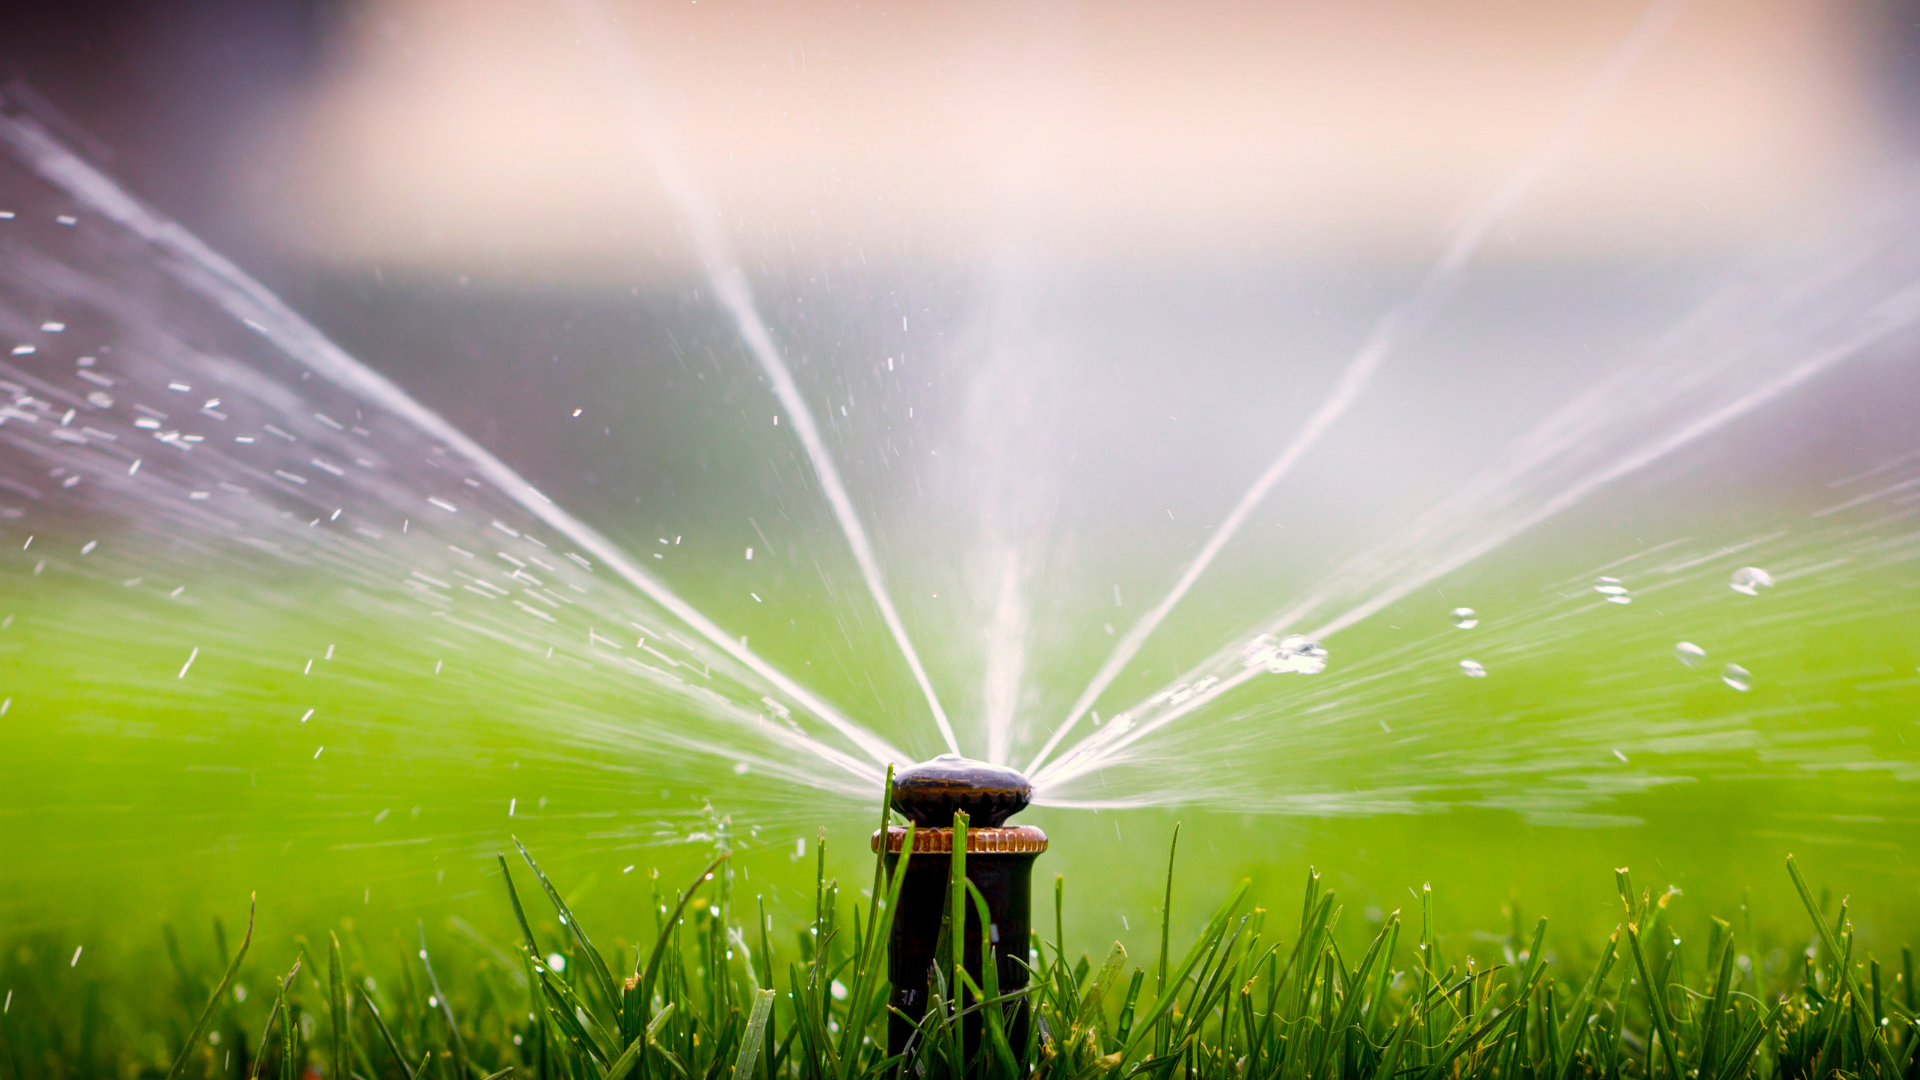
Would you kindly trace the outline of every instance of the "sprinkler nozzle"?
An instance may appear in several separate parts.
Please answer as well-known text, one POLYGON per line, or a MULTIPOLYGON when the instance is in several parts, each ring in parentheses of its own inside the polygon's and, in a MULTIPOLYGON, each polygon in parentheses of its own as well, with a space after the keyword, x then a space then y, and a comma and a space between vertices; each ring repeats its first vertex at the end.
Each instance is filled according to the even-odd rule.
POLYGON ((891 807, 916 824, 927 827, 950 827, 956 811, 966 812, 972 827, 996 828, 1031 803, 1032 784, 1024 775, 1013 769, 946 753, 896 774, 891 807))

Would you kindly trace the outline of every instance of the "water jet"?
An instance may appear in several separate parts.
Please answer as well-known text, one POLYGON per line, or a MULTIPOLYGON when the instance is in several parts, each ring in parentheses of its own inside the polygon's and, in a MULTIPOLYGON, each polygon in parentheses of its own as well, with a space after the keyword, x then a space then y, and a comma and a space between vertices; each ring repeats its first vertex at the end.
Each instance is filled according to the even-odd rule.
MULTIPOLYGON (((1006 820, 1030 804, 1033 792, 1029 779, 1014 769, 947 754, 899 772, 893 788, 892 808, 915 824, 912 849, 889 941, 890 1002, 897 1011, 889 1018, 889 1053, 901 1053, 928 1005, 930 968, 935 962, 945 913, 958 815, 966 815, 965 878, 979 891, 989 909, 988 925, 980 926, 971 903, 966 906, 963 961, 969 975, 983 986, 983 957, 992 952, 999 989, 1004 994, 1028 984, 1027 953, 1030 934, 1030 887, 1032 863, 1049 846, 1045 833, 1035 826, 1007 825, 1006 820)), ((875 834, 871 844, 877 852, 884 842, 889 870, 896 868, 908 830, 896 826, 875 834)), ((1029 1010, 1023 1001, 1009 1010, 1009 1039, 1016 1048, 1025 1042, 1029 1010)), ((968 1046, 977 1045, 982 1020, 977 1012, 966 1020, 965 1036, 968 1046)))

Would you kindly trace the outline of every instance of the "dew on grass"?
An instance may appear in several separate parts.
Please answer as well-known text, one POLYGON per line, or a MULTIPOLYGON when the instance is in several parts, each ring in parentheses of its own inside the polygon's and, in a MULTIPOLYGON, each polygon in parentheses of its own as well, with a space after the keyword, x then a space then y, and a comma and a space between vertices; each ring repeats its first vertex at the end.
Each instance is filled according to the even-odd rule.
POLYGON ((1770 588, 1774 585, 1774 580, 1770 573, 1761 568, 1749 566, 1737 569, 1731 576, 1729 585, 1733 591, 1750 596, 1757 596, 1761 589, 1770 588))
POLYGON ((548 954, 546 958, 547 967, 556 972, 564 972, 566 965, 566 961, 564 956, 556 952, 548 954))
POLYGON ((1464 659, 1459 662, 1459 667, 1462 673, 1468 677, 1475 678, 1482 678, 1486 676, 1487 672, 1484 666, 1477 661, 1470 659, 1464 659))
POLYGON ((1477 626, 1479 621, 1475 609, 1468 607, 1457 607, 1451 611, 1450 618, 1453 625, 1460 629, 1471 629, 1477 626))
POLYGON ((1689 667, 1695 667, 1705 658, 1706 652, 1703 648, 1691 642, 1682 641, 1675 644, 1675 657, 1683 664, 1689 667))
POLYGON ((1752 676, 1748 670, 1736 664, 1727 664, 1722 672, 1722 681, 1728 686, 1737 691, 1745 692, 1750 690, 1752 685, 1752 676))

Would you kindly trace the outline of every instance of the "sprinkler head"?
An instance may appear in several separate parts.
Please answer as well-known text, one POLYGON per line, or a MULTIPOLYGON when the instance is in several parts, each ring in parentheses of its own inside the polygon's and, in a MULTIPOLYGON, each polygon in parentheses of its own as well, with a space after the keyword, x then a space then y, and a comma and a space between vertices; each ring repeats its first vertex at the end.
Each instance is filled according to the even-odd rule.
POLYGON ((965 758, 956 754, 945 754, 895 774, 892 807, 920 827, 950 827, 956 811, 965 811, 973 828, 998 828, 1032 801, 1032 783, 1022 774, 1014 769, 965 758))
MULTIPOLYGON (((943 922, 951 912, 949 884, 956 852, 955 813, 965 812, 968 822, 963 854, 965 878, 988 908, 984 921, 970 904, 966 910, 961 955, 977 986, 989 985, 982 972, 992 956, 1001 993, 1027 986, 1032 862, 1049 846, 1045 833, 1036 827, 1004 824, 1032 801, 1032 784, 1016 770, 948 754, 895 773, 891 807, 914 823, 911 852, 905 852, 908 827, 892 825, 874 834, 873 849, 884 853, 890 873, 908 856, 889 942, 889 976, 892 986, 888 1053, 905 1053, 930 1002, 930 968, 940 961, 943 922)), ((1024 999, 1000 1006, 1013 1046, 1025 1046, 1031 1010, 1024 999)), ((984 1017, 978 1008, 966 1009, 962 1041, 969 1051, 979 1045, 984 1017)), ((954 990, 967 1002, 972 994, 954 990)))

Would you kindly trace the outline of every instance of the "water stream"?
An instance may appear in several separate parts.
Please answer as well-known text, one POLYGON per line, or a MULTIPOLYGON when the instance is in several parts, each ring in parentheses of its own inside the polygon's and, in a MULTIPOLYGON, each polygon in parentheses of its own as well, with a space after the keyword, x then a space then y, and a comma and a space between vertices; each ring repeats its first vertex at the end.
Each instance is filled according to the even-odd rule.
MULTIPOLYGON (((99 660, 161 652, 171 682, 237 702, 270 670, 277 709, 290 681, 374 653, 354 692, 399 714, 452 701, 433 681, 457 672, 481 686, 482 712, 561 739, 563 750, 646 757, 650 778, 703 769, 852 800, 871 798, 886 767, 940 748, 1028 766, 1044 805, 1084 810, 1191 803, 1276 814, 1361 815, 1473 805, 1571 825, 1626 822, 1607 805, 1626 795, 1719 776, 1793 778, 1832 769, 1920 780, 1890 715, 1915 692, 1911 656, 1853 667, 1803 656, 1806 635, 1858 642, 1913 616, 1920 459, 1898 428, 1849 444, 1867 398, 1910 399, 1920 305, 1920 187, 1897 169, 1815 235, 1767 236, 1745 260, 1689 279, 1694 302, 1599 355, 1541 355, 1462 395, 1460 467, 1414 449, 1397 475, 1366 445, 1386 399, 1420 395, 1455 306, 1472 303, 1476 257, 1657 46, 1678 5, 1656 3, 1602 64, 1559 127, 1450 233, 1431 264, 1371 311, 1342 361, 1281 382, 1305 400, 1259 399, 1281 452, 1264 465, 1166 454, 1195 476, 1204 523, 1169 519, 1164 561, 1123 569, 1153 600, 1137 613, 1071 521, 1073 462, 1043 458, 1084 415, 1021 401, 1096 402, 1102 387, 1071 382, 1056 400, 1035 389, 1051 348, 1016 307, 1039 290, 988 283, 982 312, 955 300, 947 356, 914 357, 916 379, 964 372, 975 397, 947 440, 922 434, 904 389, 884 431, 925 456, 876 484, 848 410, 768 299, 789 283, 751 280, 716 209, 660 132, 643 71, 598 3, 569 6, 630 108, 630 126, 679 214, 705 288, 759 374, 739 411, 798 464, 850 557, 864 600, 815 560, 836 609, 876 613, 884 639, 847 625, 759 616, 760 585, 738 621, 711 614, 702 581, 672 579, 681 536, 659 535, 657 550, 612 536, 613 510, 560 506, 520 466, 324 335, 278 296, 23 114, 0 115, 0 532, 13 585, 93 597, 74 639, 100 641, 99 660), (1712 454, 1819 457, 1822 485, 1716 508, 1694 474, 1712 454), (1032 506, 1010 515, 963 500, 920 521, 898 491, 948 469, 947 492, 1019 491, 1032 506), (793 643, 753 647, 756 634, 826 637, 836 629, 859 659, 837 676, 793 643), (1327 474, 1371 475, 1385 494, 1361 513, 1328 492, 1327 474), (997 318, 1012 326, 992 363, 970 363, 997 318), (1600 527, 1606 516, 1668 530, 1626 540, 1600 527), (901 701, 883 674, 898 663, 922 700, 901 701), (1663 523, 1645 504, 1677 500, 1704 507, 1663 523), (866 684, 879 708, 836 705, 840 694, 866 684), (933 601, 971 587, 977 602, 956 612, 933 601)), ((312 761, 378 725, 316 695, 271 722, 311 736, 312 761)), ((131 668, 87 675, 132 697, 160 678, 131 668)), ((1192 395, 1222 417, 1254 393, 1230 383, 1192 395)), ((757 540, 741 561, 801 558, 750 518, 757 540)), ((1113 443, 1169 439, 1119 422, 1113 443)), ((0 688, 0 713, 41 687, 0 688)))

